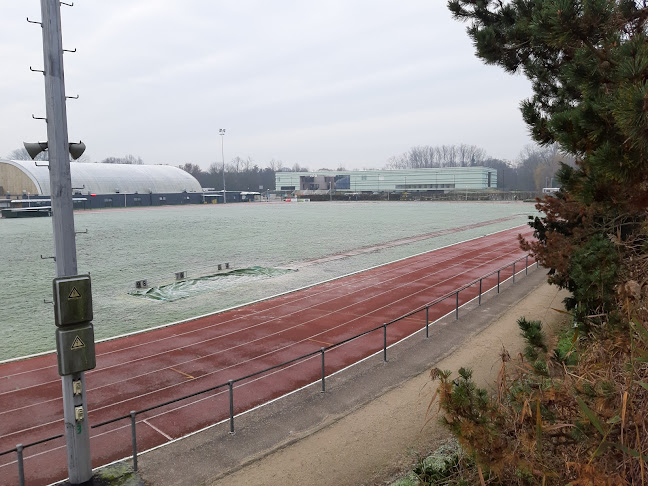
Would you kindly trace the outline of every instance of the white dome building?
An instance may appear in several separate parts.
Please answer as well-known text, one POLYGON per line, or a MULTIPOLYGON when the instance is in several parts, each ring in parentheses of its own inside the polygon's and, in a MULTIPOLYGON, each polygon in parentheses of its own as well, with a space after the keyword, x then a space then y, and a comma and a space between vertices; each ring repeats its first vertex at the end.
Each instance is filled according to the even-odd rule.
MULTIPOLYGON (((75 207, 91 208, 200 203, 204 201, 202 188, 199 182, 190 174, 178 168, 164 165, 141 165, 90 163, 70 163, 71 179, 75 200, 75 207)), ((50 193, 49 169, 46 162, 0 160, 0 198, 14 199, 49 199, 50 193)))

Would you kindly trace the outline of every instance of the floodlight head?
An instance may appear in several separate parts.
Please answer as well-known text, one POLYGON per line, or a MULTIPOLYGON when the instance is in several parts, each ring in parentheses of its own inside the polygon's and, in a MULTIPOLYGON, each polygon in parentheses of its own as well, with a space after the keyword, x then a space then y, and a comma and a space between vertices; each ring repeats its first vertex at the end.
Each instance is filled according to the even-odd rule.
POLYGON ((82 156, 86 148, 86 145, 81 141, 77 143, 69 143, 69 152, 73 160, 77 160, 78 158, 82 156))
POLYGON ((48 146, 48 142, 40 142, 32 143, 24 142, 23 144, 26 150, 32 159, 33 160, 42 152, 47 150, 48 146))

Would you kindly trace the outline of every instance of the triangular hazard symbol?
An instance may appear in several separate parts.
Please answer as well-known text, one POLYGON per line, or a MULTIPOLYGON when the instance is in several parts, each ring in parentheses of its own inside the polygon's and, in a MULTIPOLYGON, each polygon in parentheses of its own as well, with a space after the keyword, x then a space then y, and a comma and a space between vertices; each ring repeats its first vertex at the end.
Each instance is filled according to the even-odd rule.
POLYGON ((68 299, 77 299, 81 298, 81 296, 79 292, 77 290, 74 286, 68 297, 68 299))
POLYGON ((85 347, 85 345, 78 335, 76 336, 72 344, 71 349, 72 350, 80 349, 85 347))

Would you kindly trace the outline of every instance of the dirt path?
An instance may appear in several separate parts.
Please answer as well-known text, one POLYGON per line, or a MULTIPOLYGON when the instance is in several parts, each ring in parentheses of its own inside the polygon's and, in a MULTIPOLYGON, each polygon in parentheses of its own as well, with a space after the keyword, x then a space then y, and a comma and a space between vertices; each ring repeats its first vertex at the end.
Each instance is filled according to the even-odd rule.
MULTIPOLYGON (((389 483, 397 472, 414 462, 416 452, 426 453, 448 437, 447 432, 433 419, 424 427, 426 412, 433 390, 427 370, 317 432, 252 462, 234 473, 207 483, 220 486, 275 485, 302 485, 313 484, 334 486, 389 483)), ((556 326, 564 317, 550 308, 560 308, 564 294, 544 283, 494 321, 492 325, 470 338, 464 345, 435 365, 440 368, 455 371, 462 366, 472 367, 477 383, 489 387, 494 382, 500 366, 499 353, 503 345, 513 357, 524 347, 515 322, 521 315, 531 319, 541 319, 545 325, 556 326)))

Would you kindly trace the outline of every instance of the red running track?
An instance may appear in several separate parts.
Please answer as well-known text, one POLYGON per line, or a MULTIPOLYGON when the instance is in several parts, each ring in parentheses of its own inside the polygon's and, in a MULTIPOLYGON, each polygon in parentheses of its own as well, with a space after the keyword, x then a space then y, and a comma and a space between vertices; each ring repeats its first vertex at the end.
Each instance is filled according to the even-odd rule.
MULTIPOLYGON (((517 235, 531 236, 529 227, 519 227, 430 252, 253 304, 159 329, 96 344, 97 368, 86 373, 89 424, 96 424, 237 379, 336 343, 400 317, 524 256, 519 247, 517 235)), ((28 444, 63 432, 61 385, 55 353, 0 365, 0 452, 12 449, 19 443, 28 444)), ((142 451, 229 418, 229 394, 226 386, 137 416, 138 450, 142 451)), ((312 357, 236 383, 233 391, 236 414, 321 379, 321 356, 312 357)), ((47 484, 68 477, 64 437, 24 450, 25 479, 30 486, 47 484)), ((92 463, 95 467, 131 455, 130 422, 124 420, 91 430, 92 463)), ((383 329, 325 352, 326 376, 383 349, 383 329)), ((387 345, 396 342, 425 326, 425 311, 388 326, 387 345)), ((0 485, 19 484, 15 453, 0 456, 0 485)), ((455 296, 428 309, 430 323, 455 309, 455 296)), ((475 285, 460 293, 460 305, 476 297, 479 286, 475 285)), ((483 280, 482 291, 497 286, 497 274, 483 280)), ((502 281, 513 274, 509 266, 501 275, 502 281)))

